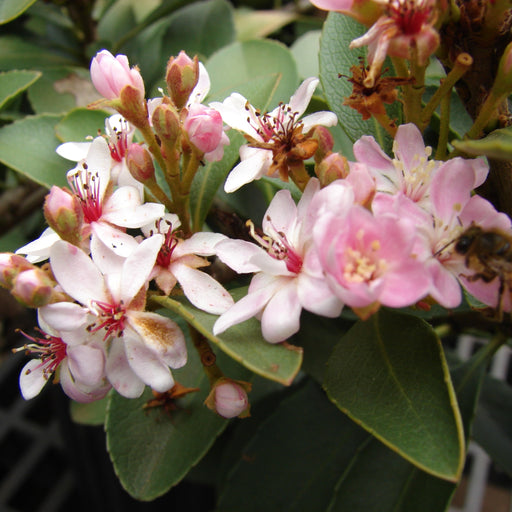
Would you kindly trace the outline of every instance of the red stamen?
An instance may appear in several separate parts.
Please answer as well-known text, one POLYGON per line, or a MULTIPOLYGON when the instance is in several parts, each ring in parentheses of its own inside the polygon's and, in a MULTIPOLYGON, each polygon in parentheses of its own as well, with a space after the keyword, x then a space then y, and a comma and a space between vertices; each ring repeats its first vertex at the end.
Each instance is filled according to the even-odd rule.
POLYGON ((80 202, 84 216, 84 220, 88 223, 94 222, 100 219, 102 215, 102 206, 100 198, 100 182, 98 174, 93 174, 87 170, 86 164, 84 164, 84 172, 79 171, 70 177, 68 181, 73 192, 80 202))

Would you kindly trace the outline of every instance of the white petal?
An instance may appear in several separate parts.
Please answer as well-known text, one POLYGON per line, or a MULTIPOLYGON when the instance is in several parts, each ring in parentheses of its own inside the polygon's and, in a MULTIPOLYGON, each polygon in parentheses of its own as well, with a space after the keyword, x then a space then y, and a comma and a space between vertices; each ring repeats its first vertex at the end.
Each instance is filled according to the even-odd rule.
POLYGON ((103 244, 119 256, 123 257, 127 257, 130 253, 134 251, 139 244, 132 236, 111 225, 106 222, 94 222, 90 225, 93 233, 92 236, 98 237, 103 244))
POLYGON ((195 254, 203 256, 210 256, 215 254, 215 247, 220 241, 228 239, 225 235, 218 233, 198 232, 188 239, 185 240, 177 246, 173 254, 177 257, 187 254, 195 254))
MULTIPOLYGON (((77 338, 76 342, 81 343, 86 337, 85 327, 90 318, 88 309, 74 303, 68 302, 61 302, 52 304, 39 309, 38 313, 41 320, 57 333, 61 331, 65 331, 71 333, 75 331, 84 331, 77 338)), ((40 327, 46 332, 44 325, 40 323, 40 327)), ((73 339, 71 339, 69 344, 73 344, 73 339)))
POLYGON ((37 367, 43 362, 39 359, 31 359, 23 368, 19 377, 19 384, 22 396, 26 400, 31 399, 38 395, 48 380, 44 376, 42 367, 37 367))
POLYGON ((103 274, 113 274, 111 273, 119 272, 126 258, 118 255, 103 243, 94 233, 90 241, 91 258, 103 274))
POLYGON ((301 120, 303 124, 303 129, 302 129, 304 133, 308 132, 312 127, 319 125, 329 127, 337 125, 338 120, 337 116, 333 112, 327 111, 319 111, 321 112, 316 112, 305 117, 301 120))
POLYGON ((86 158, 92 143, 90 142, 67 142, 58 146, 56 150, 57 154, 66 159, 77 162, 86 158))
POLYGON ((93 262, 83 251, 72 245, 63 241, 58 241, 53 246, 51 250, 50 259, 52 270, 57 280, 66 293, 82 304, 88 307, 91 300, 94 300, 107 302, 108 298, 102 274, 93 262))
POLYGON ((262 177, 270 167, 272 159, 272 152, 264 149, 260 149, 255 151, 253 155, 250 158, 242 160, 229 174, 224 185, 224 190, 228 193, 234 192, 244 185, 262 177))
POLYGON ((130 365, 133 370, 142 381, 156 391, 161 392, 165 392, 172 388, 174 384, 174 380, 168 366, 162 362, 158 355, 144 344, 141 339, 135 332, 130 329, 126 329, 123 337, 125 345, 126 354, 130 365))
POLYGON ((106 141, 103 137, 99 136, 94 139, 89 149, 86 159, 88 170, 98 176, 100 189, 99 194, 99 198, 102 199, 110 180, 110 171, 112 162, 112 158, 110 154, 110 150, 106 141))
POLYGON ((230 294, 214 279, 209 275, 196 269, 175 262, 170 269, 180 284, 186 297, 197 308, 212 314, 222 314, 234 304, 233 300, 230 294))
POLYGON ((319 82, 319 79, 315 77, 310 77, 303 81, 297 90, 293 95, 290 100, 289 104, 291 112, 297 112, 300 117, 303 114, 307 107, 319 82))
POLYGON ((107 394, 111 387, 108 382, 102 381, 97 386, 86 386, 74 380, 66 360, 64 360, 61 366, 60 377, 60 383, 64 392, 71 398, 76 401, 84 403, 89 403, 101 399, 107 394))
POLYGON ((125 261, 122 268, 121 287, 121 296, 118 298, 128 305, 135 296, 145 284, 149 278, 158 254, 163 242, 163 236, 158 234, 142 241, 125 261))
POLYGON ((143 382, 134 372, 129 364, 125 351, 124 343, 119 337, 112 340, 106 364, 106 371, 108 379, 118 393, 127 398, 138 398, 143 392, 145 387, 143 382))
POLYGON ((49 258, 50 250, 54 243, 60 240, 60 236, 51 228, 46 228, 39 238, 20 248, 15 252, 18 254, 26 255, 26 259, 31 263, 35 263, 43 261, 49 258))
POLYGON ((281 288, 271 299, 263 312, 261 320, 262 332, 265 339, 271 343, 278 343, 284 341, 298 331, 300 327, 300 316, 302 308, 299 301, 295 281, 290 281, 287 285, 281 288))
POLYGON ((76 345, 68 348, 67 353, 69 369, 74 380, 87 386, 97 386, 103 379, 105 367, 105 358, 102 350, 95 347, 84 345, 76 345))
MULTIPOLYGON (((164 205, 155 203, 148 203, 131 208, 125 208, 114 211, 106 212, 102 216, 102 220, 105 220, 115 225, 128 228, 137 228, 152 223, 161 218, 164 214, 165 209, 164 205)), ((129 187, 130 188, 138 193, 133 187, 129 187)), ((128 187, 122 187, 125 189, 128 187)))
POLYGON ((250 273, 260 271, 259 267, 251 262, 252 257, 261 252, 264 252, 262 248, 253 243, 247 241, 231 239, 225 239, 216 246, 216 254, 220 260, 238 273, 250 273))

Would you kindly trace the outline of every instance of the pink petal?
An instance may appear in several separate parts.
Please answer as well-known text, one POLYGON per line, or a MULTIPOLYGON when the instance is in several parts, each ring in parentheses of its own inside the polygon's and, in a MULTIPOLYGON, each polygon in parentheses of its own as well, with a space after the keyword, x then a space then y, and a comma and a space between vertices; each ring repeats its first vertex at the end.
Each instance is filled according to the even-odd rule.
POLYGON ((87 386, 95 386, 99 384, 103 378, 105 367, 105 358, 102 350, 95 347, 84 345, 68 346, 67 353, 69 369, 74 379, 87 386))
POLYGON ((193 235, 179 244, 172 255, 178 257, 187 254, 196 254, 202 256, 210 256, 216 253, 215 247, 220 242, 228 238, 224 235, 218 233, 198 232, 193 235))
POLYGON ((259 271, 259 267, 251 262, 252 257, 261 252, 264 252, 262 248, 255 244, 250 242, 241 240, 225 239, 216 246, 216 254, 220 260, 238 273, 250 273, 259 271))
POLYGON ((395 173, 395 171, 392 161, 382 150, 373 137, 369 136, 362 136, 359 140, 354 143, 353 151, 357 161, 379 170, 389 170, 395 173))
POLYGON ((425 152, 426 152, 424 140, 418 128, 413 123, 410 123, 399 126, 395 138, 394 148, 395 156, 402 161, 406 169, 410 169, 414 167, 419 158, 426 157, 425 152))
MULTIPOLYGON (((90 318, 88 309, 85 308, 77 304, 69 302, 58 302, 60 303, 51 304, 39 309, 39 317, 56 332, 62 331, 71 332, 82 328, 85 335, 85 327, 90 318)), ((80 343, 85 339, 81 336, 80 343)), ((40 327, 44 329, 43 325, 40 327)))
POLYGON ((96 237, 109 249, 119 256, 123 257, 127 257, 138 245, 137 241, 130 235, 111 225, 106 222, 95 222, 91 224, 92 232, 92 237, 96 237))

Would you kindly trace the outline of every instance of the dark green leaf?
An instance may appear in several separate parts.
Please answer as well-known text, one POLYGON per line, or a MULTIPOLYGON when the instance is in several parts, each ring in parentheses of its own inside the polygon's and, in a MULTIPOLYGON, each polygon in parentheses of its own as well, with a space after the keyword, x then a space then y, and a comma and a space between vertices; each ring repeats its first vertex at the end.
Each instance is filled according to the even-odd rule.
POLYGON ((43 76, 28 92, 29 97, 32 107, 38 114, 47 113, 64 113, 76 107, 84 107, 100 98, 99 94, 95 90, 89 77, 89 71, 79 68, 64 67, 44 70, 43 76))
POLYGON ((86 142, 86 138, 98 136, 98 131, 105 133, 105 120, 109 115, 107 112, 98 110, 90 110, 83 108, 79 108, 73 110, 65 116, 62 119, 56 126, 56 136, 63 142, 86 142))
MULTIPOLYGON (((156 296, 152 298, 163 307, 173 311, 184 318, 191 325, 228 355, 253 372, 268 379, 287 385, 291 384, 300 369, 302 358, 302 350, 298 347, 289 346, 284 344, 270 344, 262 338, 260 322, 253 318, 235 326, 218 336, 212 334, 213 325, 218 317, 204 312, 192 306, 185 300, 180 301, 156 296)), ((240 298, 248 290, 244 288, 233 294, 236 298, 240 298)))
MULTIPOLYGON (((108 408, 106 421, 107 445, 114 467, 123 487, 134 497, 141 500, 152 500, 163 494, 180 481, 195 464, 202 458, 229 421, 218 416, 204 406, 204 401, 209 392, 209 383, 195 350, 189 344, 189 360, 184 368, 173 371, 174 378, 186 387, 199 387, 200 391, 189 394, 177 401, 177 410, 167 412, 162 406, 144 410, 144 405, 154 397, 149 389, 138 399, 125 399, 116 393, 112 394, 108 408)), ((248 374, 226 357, 219 366, 233 379, 246 379, 248 374)))
POLYGON ((261 40, 235 43, 217 52, 209 59, 207 67, 212 83, 209 99, 221 101, 233 92, 238 92, 244 96, 256 107, 264 111, 272 110, 281 101, 287 103, 298 86, 298 74, 294 59, 290 51, 283 45, 274 41, 261 40))
POLYGON ((11 21, 22 14, 28 7, 33 4, 36 0, 0 0, 0 25, 11 21))
POLYGON ((22 71, 14 70, 8 72, 0 73, 0 110, 12 99, 29 87, 41 77, 41 73, 36 71, 22 71))
POLYGON ((3 127, 0 131, 0 162, 40 184, 49 188, 52 185, 66 186, 66 172, 70 167, 68 162, 56 154, 55 150, 60 142, 55 135, 55 127, 61 119, 60 115, 49 115, 32 116, 3 127))
POLYGON ((382 310, 365 322, 359 322, 345 335, 335 348, 328 364, 324 385, 330 399, 354 420, 399 454, 420 468, 438 477, 456 482, 461 473, 464 459, 464 440, 460 415, 441 346, 434 332, 427 323, 417 318, 388 311, 382 310))
MULTIPOLYGON (((337 114, 341 126, 353 142, 363 135, 373 135, 382 148, 386 151, 390 150, 392 141, 390 137, 374 118, 363 121, 361 115, 353 109, 343 105, 344 99, 352 93, 352 84, 346 80, 346 76, 352 76, 350 68, 358 63, 358 57, 366 55, 366 49, 348 49, 350 42, 364 33, 367 29, 352 19, 339 13, 330 12, 324 26, 320 43, 320 52, 319 56, 320 68, 320 77, 330 109, 337 114)), ((397 107, 391 110, 391 117, 398 117, 397 107)))
POLYGON ((496 463, 512 477, 512 390, 508 383, 489 377, 484 380, 480 401, 477 410, 473 428, 473 436, 477 443, 484 448, 496 463))
POLYGON ((109 400, 109 396, 91 403, 80 403, 73 401, 70 402, 70 410, 71 418, 74 422, 85 425, 96 426, 104 424, 106 415, 106 408, 109 400))

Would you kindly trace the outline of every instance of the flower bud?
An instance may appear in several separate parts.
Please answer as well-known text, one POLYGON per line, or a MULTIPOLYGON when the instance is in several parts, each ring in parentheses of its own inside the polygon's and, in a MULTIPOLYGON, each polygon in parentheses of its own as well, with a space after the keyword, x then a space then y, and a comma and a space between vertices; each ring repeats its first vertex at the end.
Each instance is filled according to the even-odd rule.
POLYGON ((318 142, 318 147, 315 153, 314 158, 316 163, 320 162, 332 151, 334 144, 334 139, 329 129, 324 126, 317 125, 314 129, 312 137, 318 142))
POLYGON ((501 57, 498 68, 495 81, 493 87, 494 94, 499 95, 509 95, 512 90, 512 43, 509 43, 501 57))
POLYGON ((8 289, 11 289, 15 280, 19 273, 36 267, 29 262, 24 257, 11 253, 0 253, 0 285, 8 289))
POLYGON ((20 302, 27 307, 32 307, 37 308, 45 306, 51 302, 54 289, 54 284, 45 272, 39 268, 34 268, 21 272, 17 277, 11 290, 11 294, 20 302))
POLYGON ((205 402, 208 407, 224 418, 233 418, 237 416, 242 418, 249 416, 249 410, 250 406, 247 393, 251 388, 251 384, 243 381, 235 381, 225 377, 220 377, 215 383, 210 393, 205 402))
POLYGON ((132 176, 138 181, 143 183, 147 180, 154 179, 155 175, 155 170, 152 157, 147 149, 143 146, 134 142, 128 149, 126 160, 128 168, 132 176))
POLYGON ((181 128, 179 116, 175 109, 171 105, 162 103, 162 104, 156 107, 152 116, 152 124, 155 131, 162 141, 167 146, 174 146, 181 134, 181 128))
POLYGON ((90 70, 92 82, 99 93, 106 99, 112 100, 120 97, 122 89, 129 84, 137 90, 141 100, 144 98, 145 90, 143 79, 137 67, 130 69, 128 58, 124 55, 118 55, 115 57, 107 50, 102 50, 96 54, 91 63, 90 70))
POLYGON ((207 107, 201 104, 192 104, 189 109, 187 117, 184 124, 184 127, 188 134, 190 142, 203 153, 208 153, 215 150, 219 144, 221 140, 223 132, 223 123, 221 115, 218 111, 207 107))
POLYGON ((336 180, 346 178, 349 173, 349 165, 347 159, 339 153, 331 153, 317 165, 315 171, 320 181, 322 186, 326 186, 336 180))
POLYGON ((166 73, 166 80, 169 94, 177 109, 180 110, 186 105, 191 93, 198 82, 199 74, 199 64, 197 56, 192 59, 182 50, 177 57, 171 57, 168 62, 166 73))
POLYGON ((46 197, 44 207, 44 212, 45 218, 50 227, 63 239, 75 245, 79 245, 81 240, 81 229, 83 221, 83 212, 79 201, 76 196, 66 189, 55 186, 52 186, 49 193, 46 197))

